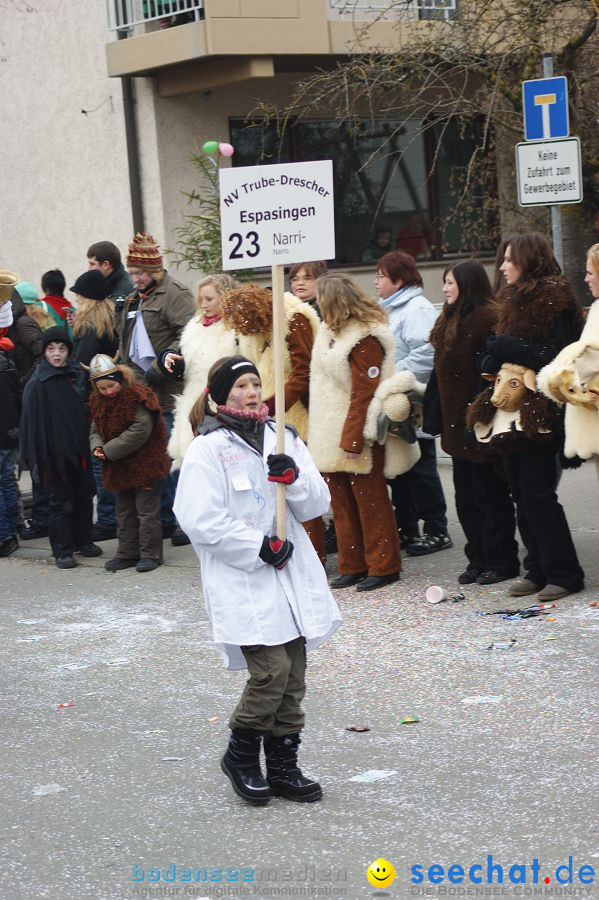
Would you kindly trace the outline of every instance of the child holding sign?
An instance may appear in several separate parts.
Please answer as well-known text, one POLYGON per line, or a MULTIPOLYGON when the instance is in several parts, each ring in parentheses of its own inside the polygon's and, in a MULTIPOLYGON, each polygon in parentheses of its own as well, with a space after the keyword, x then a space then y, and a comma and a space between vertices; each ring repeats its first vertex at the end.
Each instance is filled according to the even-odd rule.
POLYGON ((328 510, 329 493, 306 448, 293 429, 285 429, 285 453, 276 453, 275 427, 262 400, 262 388, 257 366, 242 356, 221 359, 210 369, 207 386, 190 415, 191 426, 199 434, 187 449, 181 470, 174 509, 179 523, 189 537, 200 560, 204 597, 214 636, 229 669, 248 668, 250 676, 240 701, 230 718, 231 737, 220 765, 238 795, 253 804, 266 805, 274 793, 302 803, 321 799, 321 785, 303 775, 296 761, 305 717, 300 705, 305 692, 306 650, 316 648, 340 626, 340 614, 327 584, 325 573, 301 523, 328 510), (286 485, 286 540, 281 540, 274 532, 277 481, 286 485), (262 775, 259 758, 263 742, 268 776, 262 775))

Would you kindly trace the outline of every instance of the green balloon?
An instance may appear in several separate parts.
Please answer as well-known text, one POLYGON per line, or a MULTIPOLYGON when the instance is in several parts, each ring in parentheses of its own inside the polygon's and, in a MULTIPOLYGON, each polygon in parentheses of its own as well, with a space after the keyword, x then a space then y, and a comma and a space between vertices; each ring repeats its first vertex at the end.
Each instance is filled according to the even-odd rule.
POLYGON ((203 152, 209 155, 217 154, 218 148, 218 141, 211 140, 204 143, 202 148, 203 152))

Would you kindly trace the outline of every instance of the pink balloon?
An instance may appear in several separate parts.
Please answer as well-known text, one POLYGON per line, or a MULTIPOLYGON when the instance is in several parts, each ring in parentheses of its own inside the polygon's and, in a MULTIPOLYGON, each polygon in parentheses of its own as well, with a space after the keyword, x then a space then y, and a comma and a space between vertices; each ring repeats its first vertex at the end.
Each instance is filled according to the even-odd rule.
POLYGON ((225 157, 231 157, 234 153, 234 148, 231 144, 227 143, 219 143, 218 148, 220 154, 225 157))

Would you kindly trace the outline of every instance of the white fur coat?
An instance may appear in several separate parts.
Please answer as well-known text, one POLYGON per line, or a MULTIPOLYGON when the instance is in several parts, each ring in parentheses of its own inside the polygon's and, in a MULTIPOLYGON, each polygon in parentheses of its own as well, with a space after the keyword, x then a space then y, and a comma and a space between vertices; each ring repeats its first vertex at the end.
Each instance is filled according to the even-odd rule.
POLYGON ((191 409, 206 385, 208 372, 213 363, 222 357, 230 356, 239 353, 236 333, 224 327, 222 320, 205 327, 200 318, 194 317, 187 324, 182 334, 179 348, 185 362, 185 381, 183 393, 175 398, 175 413, 173 429, 168 444, 168 452, 173 460, 172 470, 180 469, 186 449, 194 437, 189 420, 191 409))
MULTIPOLYGON (((311 372, 308 447, 321 473, 343 471, 358 474, 368 474, 372 469, 372 444, 376 441, 378 417, 390 402, 392 394, 405 393, 416 385, 415 376, 410 372, 395 373, 394 337, 387 325, 365 326, 354 321, 337 336, 322 322, 313 348, 311 372), (361 453, 355 458, 347 458, 339 446, 351 396, 351 372, 349 356, 354 347, 369 334, 375 337, 383 347, 384 357, 381 369, 381 379, 369 407, 364 429, 365 442, 361 453)), ((385 477, 391 478, 408 470, 419 458, 419 445, 411 445, 399 438, 389 436, 385 444, 385 477)), ((410 402, 396 397, 394 407, 409 415, 410 402)))
MULTIPOLYGON (((576 367, 576 360, 588 346, 599 344, 599 300, 596 300, 590 308, 586 323, 579 340, 567 346, 546 366, 539 372, 537 382, 539 390, 555 402, 563 401, 563 397, 552 391, 552 385, 556 380, 571 379, 576 383, 578 378, 576 367)), ((571 458, 577 455, 584 459, 599 455, 599 411, 567 403, 565 414, 565 456, 571 458)))

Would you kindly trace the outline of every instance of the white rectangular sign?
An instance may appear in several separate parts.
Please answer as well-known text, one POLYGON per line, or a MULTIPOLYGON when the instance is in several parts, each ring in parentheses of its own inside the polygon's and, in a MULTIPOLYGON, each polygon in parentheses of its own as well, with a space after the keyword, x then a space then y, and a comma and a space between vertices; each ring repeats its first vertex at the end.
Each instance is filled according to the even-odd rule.
POLYGON ((333 179, 332 160, 221 169, 219 175, 222 255, 224 270, 251 268, 335 258, 333 179))
POLYGON ((563 140, 545 141, 530 141, 516 145, 516 163, 518 187, 518 201, 521 206, 533 206, 580 203, 583 199, 580 142, 578 138, 568 138, 563 140))

